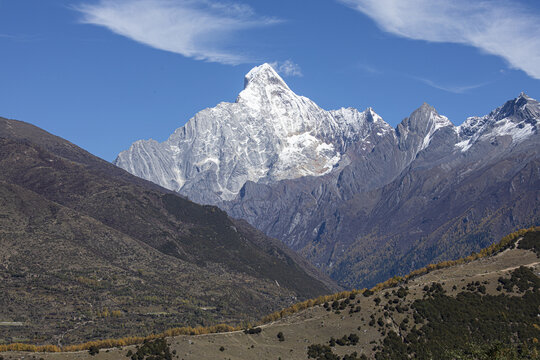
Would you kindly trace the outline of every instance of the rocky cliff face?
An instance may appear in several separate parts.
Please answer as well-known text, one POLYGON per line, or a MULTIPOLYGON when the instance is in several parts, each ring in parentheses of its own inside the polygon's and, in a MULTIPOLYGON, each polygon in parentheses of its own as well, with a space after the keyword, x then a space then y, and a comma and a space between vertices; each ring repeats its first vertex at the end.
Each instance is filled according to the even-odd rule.
POLYGON ((116 164, 135 174, 177 191, 197 201, 216 204, 235 217, 243 218, 269 235, 280 239, 346 286, 363 286, 431 262, 464 255, 489 243, 517 227, 539 223, 538 121, 540 117, 540 103, 523 94, 485 116, 468 118, 461 126, 455 126, 428 104, 424 104, 394 129, 386 123, 371 109, 361 112, 355 109, 323 110, 311 101, 292 92, 278 75, 266 64, 252 70, 246 77, 246 85, 235 103, 223 103, 212 109, 203 110, 162 144, 152 141, 138 142, 118 157, 116 164))

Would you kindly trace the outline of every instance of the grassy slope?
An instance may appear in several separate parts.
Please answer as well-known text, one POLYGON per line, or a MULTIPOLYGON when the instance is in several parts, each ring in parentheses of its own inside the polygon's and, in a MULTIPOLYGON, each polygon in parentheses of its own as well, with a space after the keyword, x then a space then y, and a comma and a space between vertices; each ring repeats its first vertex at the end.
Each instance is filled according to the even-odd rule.
POLYGON ((297 301, 327 292, 334 287, 317 279, 316 272, 277 242, 230 218, 217 208, 197 205, 145 181, 138 179, 73 145, 26 123, 0 119, 0 244, 3 250, 0 254, 0 322, 22 322, 23 326, 0 326, 0 341, 66 344, 99 338, 146 334, 173 326, 190 325, 210 325, 220 322, 249 320, 297 301))
MULTIPOLYGON (((315 306, 262 326, 261 334, 249 335, 239 331, 223 334, 216 334, 196 336, 179 336, 168 339, 172 350, 176 350, 179 359, 230 359, 234 360, 247 359, 306 359, 307 349, 310 344, 327 344, 331 337, 338 338, 353 333, 359 335, 359 343, 354 346, 335 346, 332 351, 340 356, 356 352, 369 358, 385 349, 384 342, 392 331, 402 336, 407 336, 414 324, 415 315, 420 307, 414 305, 437 298, 429 291, 425 291, 425 287, 438 283, 444 291, 449 303, 462 296, 484 299, 486 305, 490 296, 519 304, 524 293, 517 290, 511 293, 500 287, 500 277, 509 279, 514 271, 521 266, 525 266, 533 270, 536 275, 540 269, 540 260, 537 254, 530 250, 513 248, 505 250, 494 255, 458 265, 432 271, 421 276, 409 279, 406 285, 408 289, 407 294, 401 298, 398 294, 398 287, 379 290, 367 297, 359 294, 339 313, 326 310, 324 306, 315 306), (359 306, 361 311, 350 313, 351 305, 355 308, 359 306), (283 333, 285 341, 281 341, 276 337, 279 332, 283 333), (377 305, 376 297, 382 300, 377 305), (408 323, 401 327, 404 320, 408 323)), ((123 359, 129 350, 135 351, 135 346, 119 349, 102 350, 94 359, 123 359)), ((39 354, 45 359, 86 359, 93 358, 86 352, 57 354, 39 354)), ((502 320, 500 325, 486 323, 488 328, 495 329, 495 333, 505 334, 501 326, 512 325, 512 320, 502 320)), ((511 310, 501 308, 491 308, 484 312, 487 320, 490 312, 503 314, 511 310)), ((540 242, 540 233, 537 232, 535 237, 526 248, 537 247, 540 242)), ((524 321, 537 323, 536 314, 522 314, 524 321)), ((525 336, 535 335, 539 339, 540 331, 537 327, 530 327, 525 336)), ((454 324, 459 329, 460 321, 455 315, 468 309, 463 307, 454 311, 454 324)), ((437 323, 424 320, 423 324, 416 325, 421 329, 426 324, 433 328, 437 323)), ((526 296, 534 296, 538 303, 538 289, 526 296)), ((467 329, 461 329, 457 334, 466 336, 467 329)), ((535 276, 535 281, 540 282, 539 278, 535 276)), ((518 305, 518 309, 526 307, 518 305)))

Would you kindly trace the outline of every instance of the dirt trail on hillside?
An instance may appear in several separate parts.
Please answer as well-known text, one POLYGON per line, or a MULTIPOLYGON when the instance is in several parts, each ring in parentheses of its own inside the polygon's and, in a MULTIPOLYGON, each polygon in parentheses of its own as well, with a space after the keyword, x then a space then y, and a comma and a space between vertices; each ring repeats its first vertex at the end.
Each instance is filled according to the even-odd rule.
POLYGON ((498 272, 505 272, 514 270, 522 266, 527 267, 532 267, 537 265, 540 264, 540 262, 534 262, 534 263, 523 265, 518 266, 510 267, 500 270, 494 271, 487 273, 486 274, 498 272))

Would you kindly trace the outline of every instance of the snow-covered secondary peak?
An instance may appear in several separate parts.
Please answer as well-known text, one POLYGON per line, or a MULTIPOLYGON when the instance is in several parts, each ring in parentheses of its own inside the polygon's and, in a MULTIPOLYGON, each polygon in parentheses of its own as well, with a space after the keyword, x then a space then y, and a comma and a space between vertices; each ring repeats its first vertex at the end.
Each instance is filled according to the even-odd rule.
POLYGON ((370 107, 366 109, 365 113, 366 115, 366 119, 368 122, 379 123, 383 125, 385 124, 388 125, 387 123, 383 121, 383 119, 373 110, 374 109, 370 107))
POLYGON ((471 148, 473 144, 482 140, 491 141, 499 136, 510 136, 514 145, 518 144, 533 135, 538 133, 538 124, 540 121, 540 103, 522 92, 517 98, 508 101, 502 106, 496 109, 489 114, 482 117, 469 117, 463 124, 458 127, 458 130, 461 140, 456 146, 464 152, 471 148))
POLYGON ((295 94, 268 63, 252 69, 245 77, 245 85, 235 103, 220 103, 216 107, 203 110, 178 129, 163 144, 152 141, 138 141, 116 158, 115 164, 134 174, 186 195, 196 202, 216 204, 221 201, 233 199, 247 181, 264 183, 307 176, 320 176, 330 173, 339 163, 348 147, 354 142, 366 139, 368 135, 381 136, 392 129, 371 109, 361 112, 355 109, 343 109, 326 112, 309 99, 295 94))
POLYGON ((400 123, 397 128, 397 132, 399 135, 401 145, 408 148, 415 148, 416 153, 428 147, 432 140, 435 133, 445 127, 456 128, 448 118, 438 113, 434 107, 426 103, 424 103, 407 118, 400 123))
POLYGON ((509 118, 518 121, 523 120, 529 118, 536 118, 540 117, 540 106, 539 102, 522 92, 518 97, 512 100, 508 101, 501 107, 492 112, 490 115, 494 118, 498 120, 509 118))
POLYGON ((420 107, 411 114, 409 118, 405 119, 402 123, 409 131, 413 131, 422 134, 426 135, 430 133, 433 133, 440 128, 453 125, 448 118, 444 116, 439 114, 436 109, 427 103, 423 103, 420 107))

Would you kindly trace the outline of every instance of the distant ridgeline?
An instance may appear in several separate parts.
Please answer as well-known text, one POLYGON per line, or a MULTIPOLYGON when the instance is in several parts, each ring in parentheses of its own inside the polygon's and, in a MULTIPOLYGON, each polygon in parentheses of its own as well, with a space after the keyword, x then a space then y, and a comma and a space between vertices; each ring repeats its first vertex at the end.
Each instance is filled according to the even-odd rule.
MULTIPOLYGON (((425 298, 416 300, 410 305, 415 313, 413 325, 401 324, 409 332, 400 334, 390 330, 375 354, 376 360, 401 359, 413 356, 419 359, 432 359, 435 353, 437 359, 491 359, 490 354, 516 355, 529 357, 499 357, 505 359, 536 358, 539 349, 540 327, 536 321, 540 300, 540 280, 529 268, 521 267, 512 272, 510 278, 500 277, 498 291, 506 291, 507 295, 503 294, 496 296, 486 295, 481 284, 467 285, 476 292, 461 292, 455 297, 447 296, 440 284, 434 283, 424 288, 425 298)), ((540 259, 540 226, 517 231, 502 238, 500 242, 462 259, 429 265, 402 277, 396 276, 371 288, 346 291, 305 301, 264 317, 257 326, 281 319, 311 307, 323 305, 330 312, 330 302, 340 304, 341 300, 353 299, 360 294, 366 297, 374 296, 383 290, 400 286, 396 296, 402 297, 399 292, 407 293, 406 286, 410 280, 434 271, 468 263, 495 255, 505 250, 517 248, 534 251, 540 259)), ((241 326, 217 325, 209 327, 187 327, 170 329, 162 333, 141 337, 101 340, 63 347, 52 345, 41 346, 18 343, 0 346, 0 351, 65 352, 133 345, 160 338, 182 335, 197 335, 242 330, 241 326)), ((333 353, 328 345, 311 345, 308 354, 312 359, 343 359, 333 353)), ((357 359, 351 355, 347 359, 357 359)))

